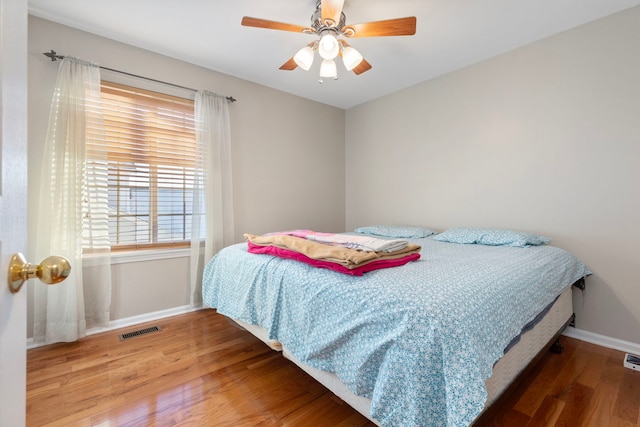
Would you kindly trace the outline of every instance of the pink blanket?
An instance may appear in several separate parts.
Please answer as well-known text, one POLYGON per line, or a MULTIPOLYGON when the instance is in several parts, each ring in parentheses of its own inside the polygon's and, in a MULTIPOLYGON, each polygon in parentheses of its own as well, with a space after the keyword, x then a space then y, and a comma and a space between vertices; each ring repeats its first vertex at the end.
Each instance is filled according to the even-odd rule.
POLYGON ((298 252, 275 246, 263 246, 254 244, 248 240, 248 252, 256 254, 267 254, 298 261, 306 263, 315 267, 325 268, 345 274, 357 276, 362 276, 363 273, 379 269, 400 266, 419 259, 421 253, 411 253, 400 258, 375 260, 358 267, 352 268, 348 268, 338 263, 310 258, 298 252))

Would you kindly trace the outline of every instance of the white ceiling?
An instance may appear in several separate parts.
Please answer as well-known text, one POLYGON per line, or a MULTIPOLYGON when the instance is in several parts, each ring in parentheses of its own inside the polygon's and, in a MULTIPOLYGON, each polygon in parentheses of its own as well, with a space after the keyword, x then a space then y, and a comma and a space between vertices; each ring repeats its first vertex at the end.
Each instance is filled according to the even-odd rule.
POLYGON ((307 26, 315 7, 315 0, 29 0, 29 12, 33 15, 185 61, 323 103, 346 109, 491 57, 531 42, 639 4, 640 0, 346 0, 344 8, 347 24, 366 22, 409 16, 417 16, 416 36, 361 38, 348 40, 374 68, 358 77, 338 64, 339 79, 318 84, 318 59, 310 70, 281 71, 277 68, 315 36, 240 26, 242 16, 248 16, 307 26))

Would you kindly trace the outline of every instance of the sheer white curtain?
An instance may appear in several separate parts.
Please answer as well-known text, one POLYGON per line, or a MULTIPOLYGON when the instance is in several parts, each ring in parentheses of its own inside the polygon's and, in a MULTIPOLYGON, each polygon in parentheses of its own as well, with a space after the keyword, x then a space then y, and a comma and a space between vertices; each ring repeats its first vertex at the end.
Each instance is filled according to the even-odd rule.
POLYGON ((88 161, 86 142, 88 138, 102 138, 103 128, 100 101, 100 72, 98 66, 75 58, 66 58, 61 61, 51 106, 48 131, 44 151, 39 204, 36 210, 38 228, 35 237, 35 258, 40 260, 52 254, 64 256, 71 262, 71 273, 64 282, 51 286, 32 280, 34 288, 34 341, 38 343, 69 342, 85 337, 87 328, 108 325, 111 298, 110 249, 108 231, 107 168, 106 153, 92 152, 88 161), (86 265, 83 269, 83 251, 86 265))
POLYGON ((230 130, 228 101, 225 97, 205 91, 197 91, 195 102, 196 147, 199 153, 200 163, 196 168, 194 179, 190 280, 191 288, 191 306, 195 308, 202 305, 201 286, 202 271, 206 262, 212 258, 214 254, 225 246, 234 243, 233 203, 230 130))

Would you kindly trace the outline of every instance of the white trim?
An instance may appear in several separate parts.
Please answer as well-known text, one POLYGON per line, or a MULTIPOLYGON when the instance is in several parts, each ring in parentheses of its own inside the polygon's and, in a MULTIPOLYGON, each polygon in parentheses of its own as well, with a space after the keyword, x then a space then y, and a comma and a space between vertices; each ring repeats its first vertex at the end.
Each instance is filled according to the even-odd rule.
MULTIPOLYGON (((134 251, 116 252, 111 252, 111 265, 159 260, 175 258, 186 258, 190 256, 190 248, 178 248, 176 249, 158 249, 134 251)), ((83 267, 90 267, 99 263, 96 261, 101 259, 101 255, 93 256, 91 254, 83 256, 83 267)))
MULTIPOLYGON (((203 309, 205 307, 199 307, 193 308, 188 305, 183 305, 185 306, 176 307, 164 310, 133 316, 127 318, 119 319, 109 322, 109 325, 105 327, 98 327, 87 330, 87 336, 144 323, 179 315, 203 309)), ((37 344, 33 342, 33 338, 27 338, 27 349, 37 348, 49 344, 41 343, 37 344)))
POLYGON ((568 327, 564 330, 563 335, 605 347, 610 348, 629 353, 640 354, 640 344, 635 343, 618 339, 571 327, 568 327))
POLYGON ((111 252, 111 265, 117 264, 149 261, 175 258, 190 257, 190 248, 180 248, 178 249, 160 249, 124 252, 111 252))

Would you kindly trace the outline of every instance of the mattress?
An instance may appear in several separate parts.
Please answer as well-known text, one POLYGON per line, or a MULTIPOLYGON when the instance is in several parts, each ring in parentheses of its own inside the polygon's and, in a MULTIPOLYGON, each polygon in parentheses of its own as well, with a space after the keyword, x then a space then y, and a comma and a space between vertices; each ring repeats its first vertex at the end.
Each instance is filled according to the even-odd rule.
MULTIPOLYGON (((495 402, 506 389, 529 364, 535 357, 541 349, 561 331, 573 314, 571 288, 567 288, 558 298, 547 312, 533 327, 522 334, 520 338, 494 366, 491 376, 485 382, 488 396, 485 405, 485 409, 495 402)), ((283 352, 283 356, 290 360, 348 404, 374 423, 380 425, 378 421, 372 418, 370 414, 371 400, 354 394, 339 379, 335 374, 317 369, 303 363, 276 340, 269 339, 266 330, 257 325, 252 325, 237 319, 231 319, 238 325, 264 342, 274 350, 283 352)))
POLYGON ((469 425, 483 409, 487 400, 486 379, 490 377, 494 366, 513 337, 574 282, 590 273, 583 264, 567 251, 552 246, 521 248, 445 243, 426 238, 411 240, 422 246, 422 258, 405 266, 374 271, 357 278, 268 255, 249 254, 245 243, 222 249, 208 264, 203 275, 203 302, 228 317, 265 328, 267 341, 283 343, 286 354, 307 366, 335 374, 352 393, 370 399, 370 415, 384 426, 441 424, 469 425))

